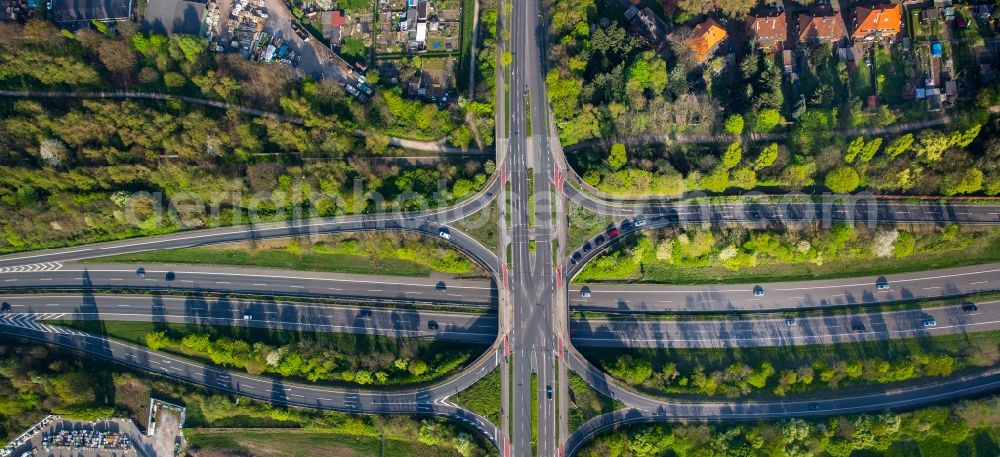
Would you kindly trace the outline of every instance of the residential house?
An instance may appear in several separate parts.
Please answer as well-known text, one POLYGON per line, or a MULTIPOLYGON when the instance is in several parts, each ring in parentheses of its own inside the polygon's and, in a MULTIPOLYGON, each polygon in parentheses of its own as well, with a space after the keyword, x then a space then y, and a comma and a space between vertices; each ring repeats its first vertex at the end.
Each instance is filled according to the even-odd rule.
POLYGON ((902 10, 899 4, 892 5, 862 6, 855 8, 854 21, 854 29, 851 39, 869 41, 881 38, 893 39, 902 31, 902 10))
POLYGON ((321 13, 322 32, 324 37, 329 39, 331 46, 339 46, 342 40, 342 28, 346 23, 346 17, 343 10, 336 10, 334 11, 325 11, 321 13))
POLYGON ((832 12, 800 13, 798 19, 798 37, 800 42, 810 46, 815 46, 828 43, 833 44, 845 38, 846 34, 846 29, 840 15, 832 12))
POLYGON ((698 63, 703 63, 708 60, 724 41, 728 37, 728 33, 715 19, 710 17, 704 22, 697 24, 693 29, 690 37, 687 43, 698 63))
POLYGON ((779 51, 784 47, 784 44, 787 40, 787 26, 785 13, 783 12, 777 16, 759 17, 748 17, 747 22, 747 27, 749 35, 753 37, 759 47, 772 52, 779 51))
POLYGON ((635 34, 639 36, 642 41, 655 50, 659 50, 664 46, 665 38, 668 29, 666 23, 656 14, 650 8, 646 7, 634 14, 629 23, 631 31, 635 34))

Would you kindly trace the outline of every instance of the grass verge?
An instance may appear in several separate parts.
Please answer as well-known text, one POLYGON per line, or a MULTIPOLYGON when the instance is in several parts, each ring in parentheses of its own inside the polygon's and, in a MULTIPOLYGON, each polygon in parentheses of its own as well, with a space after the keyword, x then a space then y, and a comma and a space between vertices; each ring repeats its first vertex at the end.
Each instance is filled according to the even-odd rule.
POLYGON ((453 397, 453 401, 460 406, 490 420, 490 422, 498 426, 500 425, 501 415, 501 376, 498 368, 485 376, 467 389, 460 392, 453 397))
POLYGON ((473 214, 455 222, 454 226, 478 241, 490 250, 496 250, 499 244, 498 221, 498 202, 495 201, 473 214))
POLYGON ((536 374, 531 374, 531 419, 530 423, 531 429, 531 437, 532 455, 537 455, 538 423, 538 383, 536 374))
POLYGON ((422 444, 417 440, 398 437, 344 434, 335 429, 308 429, 304 430, 290 429, 275 430, 271 429, 199 429, 185 429, 185 436, 188 440, 189 449, 199 455, 211 456, 226 455, 238 455, 280 457, 315 456, 343 457, 368 456, 393 456, 434 457, 443 455, 452 456, 460 455, 456 450, 422 444))
POLYGON ((214 246, 153 251, 90 259, 83 262, 96 263, 120 262, 131 263, 173 263, 253 266, 298 270, 361 274, 387 274, 416 277, 427 277, 434 272, 461 275, 477 274, 479 269, 473 261, 439 241, 413 234, 360 234, 325 235, 307 239, 266 240, 255 243, 236 243, 214 246))
POLYGON ((610 217, 601 215, 571 204, 568 213, 568 232, 567 237, 568 249, 576 250, 586 241, 598 234, 603 232, 608 225, 613 224, 614 219, 610 217))
POLYGON ((584 379, 575 373, 569 372, 569 413, 568 422, 569 432, 573 433, 584 423, 588 420, 599 415, 611 412, 626 407, 621 401, 613 400, 601 394, 589 386, 584 379))

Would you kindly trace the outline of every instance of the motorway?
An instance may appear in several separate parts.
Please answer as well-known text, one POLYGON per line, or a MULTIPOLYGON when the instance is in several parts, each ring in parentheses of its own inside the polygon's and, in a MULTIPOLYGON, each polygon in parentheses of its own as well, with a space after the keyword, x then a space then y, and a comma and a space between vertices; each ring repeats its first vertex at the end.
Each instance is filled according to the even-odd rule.
POLYGON ((0 315, 0 322, 10 325, 28 327, 39 325, 37 321, 78 320, 122 321, 236 326, 303 331, 367 334, 407 338, 429 338, 470 342, 491 343, 497 338, 497 317, 491 314, 455 313, 421 310, 329 305, 244 299, 214 299, 151 295, 115 295, 63 294, 48 295, 0 296, 3 302, 11 306, 9 311, 0 315))
POLYGON ((885 312, 787 318, 664 321, 627 319, 617 320, 600 320, 572 319, 570 329, 574 346, 649 348, 716 348, 782 346, 844 343, 933 336, 949 334, 1000 330, 1000 301, 977 302, 977 310, 967 312, 959 305, 885 312), (928 327, 923 324, 927 320, 935 320, 934 326, 928 327))
POLYGON ((836 306, 872 304, 905 300, 930 299, 1000 290, 1000 263, 892 275, 808 281, 695 286, 583 284, 570 287, 570 300, 572 309, 608 312, 709 312, 737 311, 742 312, 824 308, 836 306), (764 296, 755 296, 753 290, 758 286, 764 291, 764 296), (590 291, 590 297, 581 296, 583 290, 590 291), (880 283, 889 286, 883 289, 877 288, 880 283))
POLYGON ((441 277, 428 278, 343 274, 281 270, 265 268, 198 265, 138 264, 60 264, 52 269, 44 269, 0 272, 0 291, 49 289, 144 290, 171 292, 220 292, 238 294, 321 297, 342 300, 370 302, 451 304, 474 307, 496 307, 496 287, 492 282, 477 280, 464 280, 441 277))

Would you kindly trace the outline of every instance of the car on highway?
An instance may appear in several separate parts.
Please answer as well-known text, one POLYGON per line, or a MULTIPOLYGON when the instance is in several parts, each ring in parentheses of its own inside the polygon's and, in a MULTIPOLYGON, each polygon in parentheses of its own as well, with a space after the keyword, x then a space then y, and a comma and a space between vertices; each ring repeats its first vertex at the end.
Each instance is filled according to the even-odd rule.
POLYGON ((877 290, 889 290, 890 286, 888 280, 884 278, 880 278, 880 279, 876 281, 876 286, 877 290))
POLYGON ((612 228, 607 231, 608 239, 613 238, 618 236, 620 231, 616 228, 612 228))
POLYGON ((582 255, 578 250, 576 253, 575 251, 571 257, 571 261, 573 265, 575 265, 582 259, 582 255))
POLYGON ((626 220, 621 223, 620 228, 622 232, 626 232, 632 230, 634 226, 634 225, 633 221, 626 220))
POLYGON ((922 320, 922 326, 926 328, 932 327, 936 327, 937 323, 935 319, 931 318, 927 319, 922 320))
POLYGON ((546 394, 547 398, 551 400, 553 397, 553 389, 551 385, 547 385, 546 388, 546 394))
POLYGON ((243 320, 252 320, 253 318, 251 314, 244 314, 243 316, 243 320))
POLYGON ((821 409, 821 405, 817 403, 810 403, 808 406, 809 411, 818 411, 821 409))
POLYGON ((852 331, 856 333, 864 333, 865 331, 865 327, 863 323, 859 322, 855 322, 853 323, 852 324, 852 331))
POLYGON ((797 325, 797 321, 795 319, 789 318, 790 319, 786 319, 786 325, 789 326, 795 326, 797 325))
POLYGON ((430 320, 427 325, 429 330, 437 330, 439 329, 439 325, 436 321, 432 320, 430 320))
POLYGON ((644 219, 636 219, 634 222, 634 227, 639 228, 645 226, 647 223, 648 222, 644 219))
POLYGON ((442 292, 447 290, 447 286, 445 282, 444 281, 440 281, 436 283, 435 287, 436 291, 442 292))
POLYGON ((450 240, 451 236, 449 230, 446 228, 441 228, 438 233, 439 237, 448 240, 450 240))
POLYGON ((970 313, 978 311, 978 308, 976 304, 971 303, 967 303, 962 306, 962 311, 966 313, 970 313))
POLYGON ((606 238, 602 235, 598 235, 594 240, 594 245, 597 246, 601 246, 606 240, 606 238))
POLYGON ((585 242, 582 248, 583 253, 588 253, 592 250, 592 246, 590 242, 585 242))
POLYGON ((136 270, 136 276, 140 278, 145 278, 145 269, 142 267, 141 267, 136 270))
POLYGON ((0 304, 0 312, 4 312, 5 313, 10 311, 11 309, 11 305, 7 302, 2 302, 2 304, 0 304))
POLYGON ((765 295, 764 288, 758 285, 753 288, 753 295, 756 297, 761 297, 765 295))
POLYGON ((581 297, 586 298, 592 297, 591 296, 591 291, 588 287, 585 287, 581 288, 580 293, 581 297))

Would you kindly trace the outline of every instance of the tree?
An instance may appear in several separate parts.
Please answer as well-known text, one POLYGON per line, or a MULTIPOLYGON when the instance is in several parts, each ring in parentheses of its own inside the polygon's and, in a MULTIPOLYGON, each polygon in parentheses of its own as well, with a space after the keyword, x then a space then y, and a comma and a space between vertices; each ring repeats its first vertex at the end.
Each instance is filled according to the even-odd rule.
POLYGON ((753 169, 746 167, 741 167, 731 171, 730 182, 731 186, 747 190, 753 189, 757 184, 757 174, 753 169))
POLYGON ((885 151, 886 156, 891 160, 909 149, 914 141, 914 135, 909 133, 896 138, 886 146, 885 151))
POLYGON ((700 181, 701 187, 712 192, 724 192, 729 186, 729 174, 727 169, 722 166, 718 166, 711 173, 702 177, 700 181))
POLYGON ((63 142, 57 139, 51 138, 47 138, 40 143, 39 150, 40 156, 45 163, 53 167, 59 167, 65 164, 69 157, 69 151, 63 142))
POLYGON ((905 231, 899 231, 899 235, 896 241, 896 243, 893 249, 893 253, 896 258, 904 258, 910 256, 915 252, 916 240, 912 233, 905 231))
POLYGON ((945 150, 950 146, 949 139, 941 133, 935 130, 926 130, 921 133, 914 149, 917 155, 929 162, 934 162, 940 159, 945 150))
POLYGON ((613 144, 608 158, 608 162, 612 169, 617 170, 624 166, 627 162, 626 148, 621 142, 613 144))
POLYGON ((412 360, 410 361, 408 370, 413 376, 418 377, 426 373, 428 369, 428 365, 423 361, 418 359, 416 360, 412 360))
POLYGON ((841 166, 834 169, 827 174, 825 178, 825 185, 832 191, 838 193, 846 193, 854 191, 860 184, 860 178, 858 174, 853 168, 845 166, 841 166))
POLYGON ((383 133, 375 131, 368 131, 365 135, 365 145, 371 154, 383 154, 387 152, 389 147, 390 139, 388 136, 383 133))
POLYGON ((507 67, 511 65, 513 57, 512 58, 512 53, 509 51, 504 51, 501 56, 501 64, 502 66, 507 67))
POLYGON ((449 142, 455 147, 462 149, 468 148, 472 141, 472 135, 468 128, 463 124, 449 134, 449 142))
POLYGON ((169 89, 175 89, 180 87, 186 84, 186 78, 182 74, 175 72, 168 72, 163 75, 164 85, 169 89))
POLYGON ((743 116, 739 114, 735 114, 728 116, 724 123, 724 129, 725 133, 733 135, 740 135, 743 133, 744 127, 745 122, 743 116))
POLYGON ((363 370, 359 370, 355 373, 354 382, 355 382, 361 385, 365 385, 373 383, 373 376, 371 372, 363 370))
POLYGON ((765 109, 754 114, 753 123, 753 130, 756 132, 769 132, 775 128, 781 121, 781 113, 776 109, 765 109))
POLYGON ((769 167, 774 163, 778 156, 778 143, 772 143, 762 149, 753 165, 754 170, 758 170, 769 167))
POLYGON ((723 156, 722 161, 723 166, 727 169, 731 169, 737 166, 742 159, 743 151, 741 144, 738 142, 732 142, 729 146, 723 156))
POLYGON ((984 176, 982 171, 976 168, 970 168, 963 170, 957 170, 944 176, 941 183, 941 192, 945 195, 950 196, 958 194, 968 194, 977 192, 983 188, 984 176))

